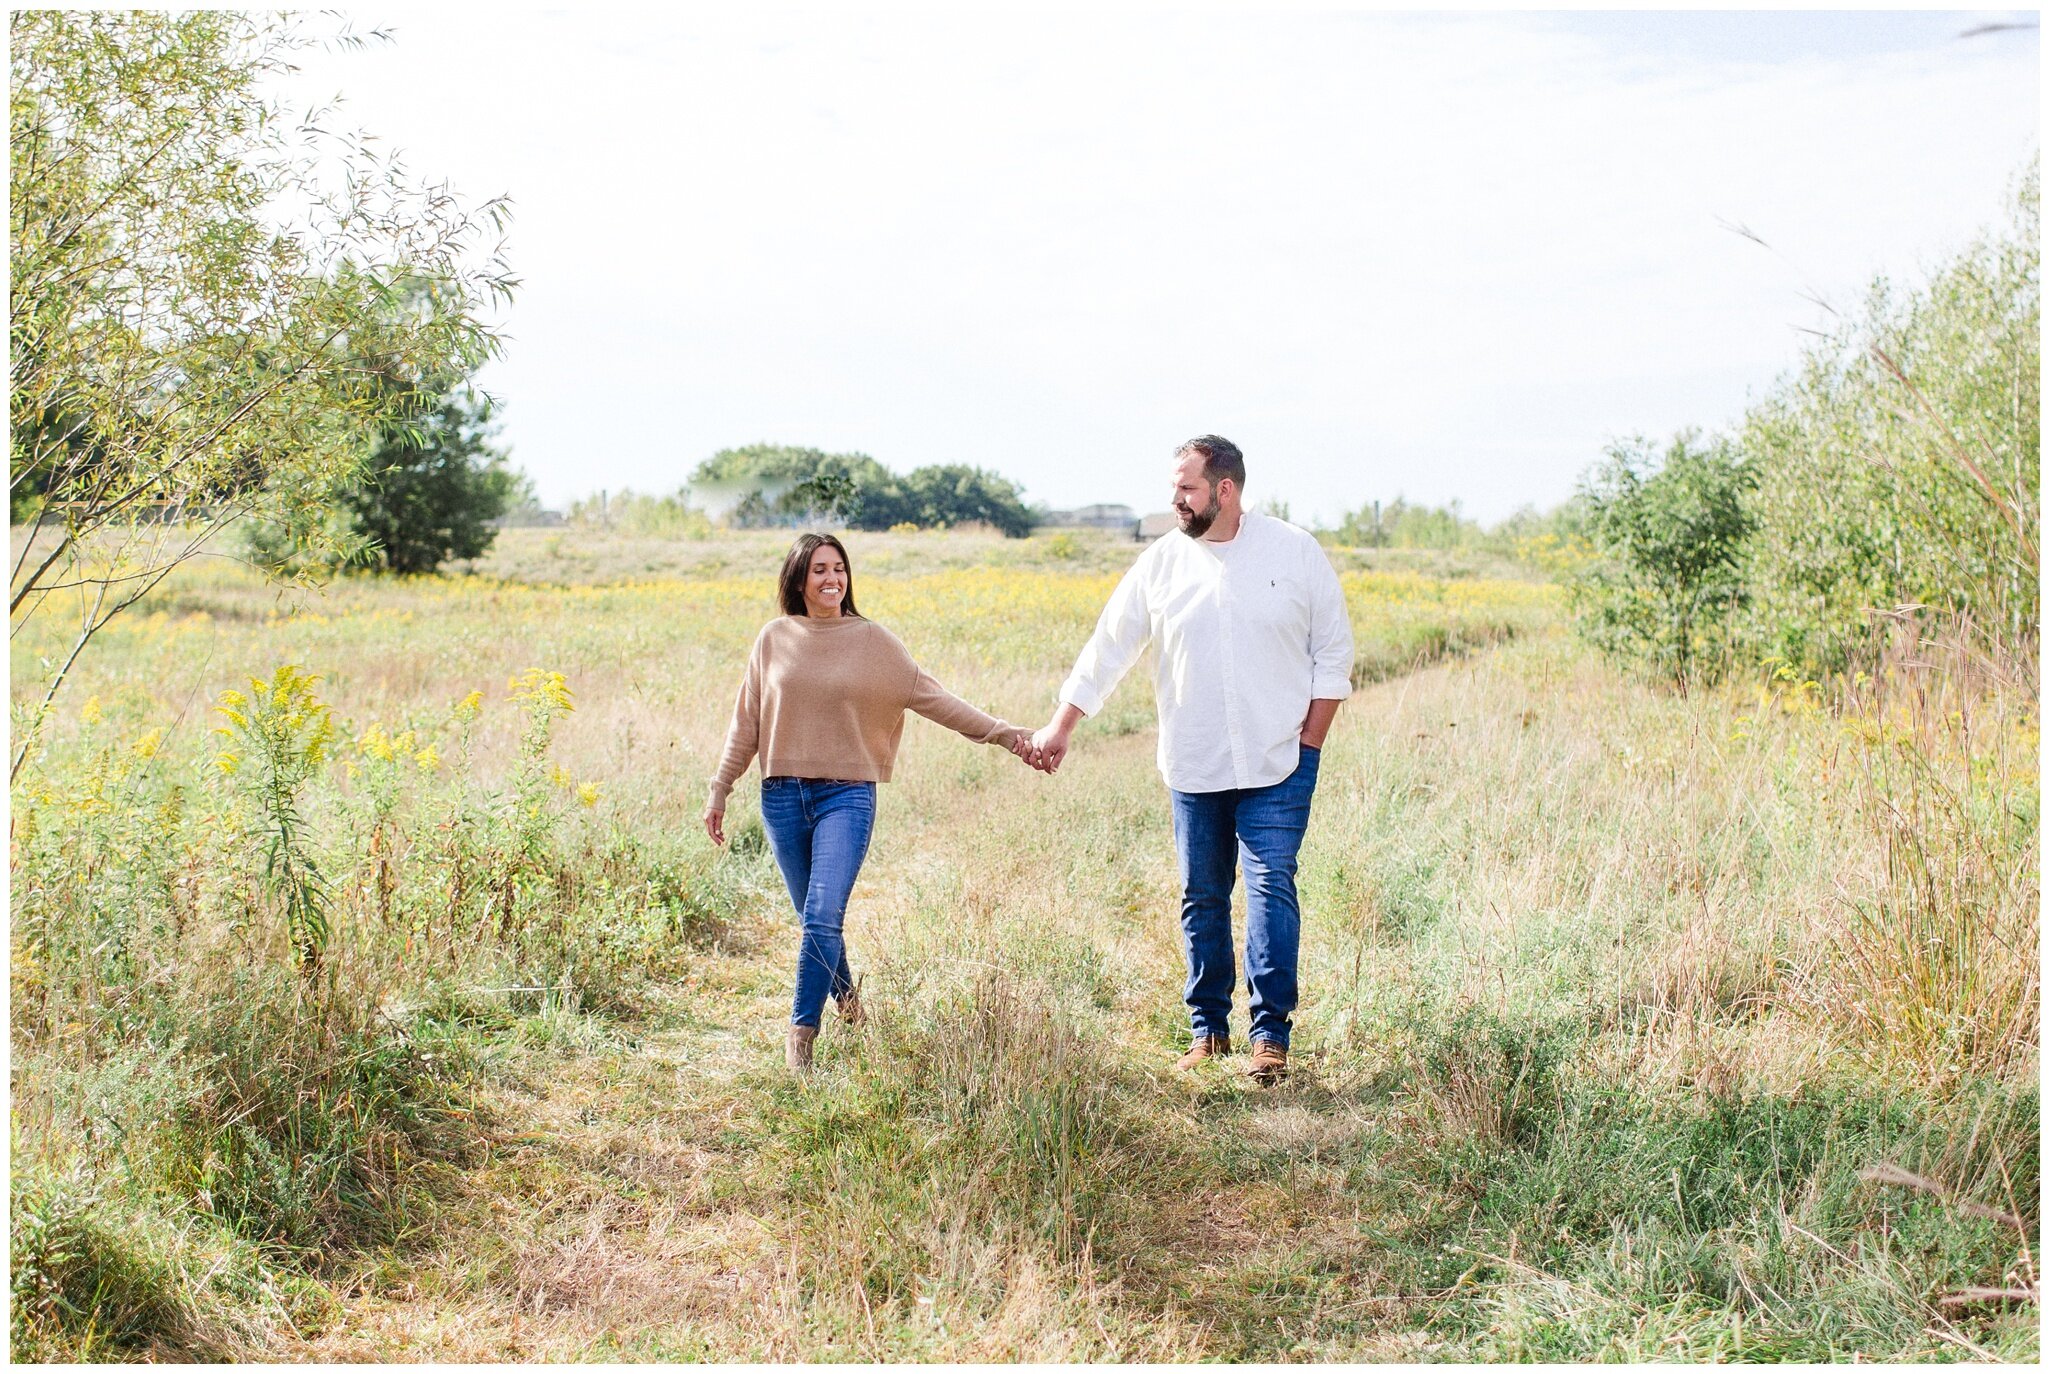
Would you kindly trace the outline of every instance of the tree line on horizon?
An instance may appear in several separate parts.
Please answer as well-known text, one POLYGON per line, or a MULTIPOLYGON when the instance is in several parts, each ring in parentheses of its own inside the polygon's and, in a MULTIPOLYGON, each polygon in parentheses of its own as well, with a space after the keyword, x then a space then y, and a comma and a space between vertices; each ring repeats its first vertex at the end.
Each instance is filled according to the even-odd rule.
MULTIPOLYGON (((831 453, 811 447, 758 443, 719 451, 698 465, 688 482, 669 494, 655 495, 627 489, 573 500, 565 513, 570 523, 603 525, 649 535, 702 536, 721 524, 731 528, 769 528, 835 524, 859 530, 945 529, 964 525, 989 527, 1011 537, 1023 537, 1051 520, 1049 507, 1024 502, 1019 485, 992 471, 964 464, 928 465, 899 476, 866 453, 831 453)), ((1568 534, 1579 531, 1581 502, 1577 496, 1544 512, 1529 504, 1490 526, 1467 514, 1457 498, 1441 506, 1412 502, 1399 493, 1391 502, 1370 501, 1315 532, 1332 544, 1363 548, 1511 552, 1543 533, 1568 534)), ((1286 500, 1257 503, 1255 509, 1292 520, 1286 500)))

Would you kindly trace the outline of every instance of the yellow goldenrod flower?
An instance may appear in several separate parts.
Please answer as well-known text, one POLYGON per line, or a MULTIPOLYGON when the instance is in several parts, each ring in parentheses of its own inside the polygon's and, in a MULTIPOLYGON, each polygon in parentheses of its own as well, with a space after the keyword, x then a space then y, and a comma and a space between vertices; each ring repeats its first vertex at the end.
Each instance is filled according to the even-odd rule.
POLYGON ((358 749, 365 754, 386 762, 392 761, 395 751, 393 742, 381 726, 372 725, 359 736, 356 742, 358 749))
POLYGON ((81 721, 87 725, 99 723, 103 718, 103 714, 100 699, 97 695, 91 695, 86 700, 81 710, 81 721))
POLYGON ((483 698, 482 690, 471 690, 452 710, 452 717, 460 723, 468 723, 475 720, 481 713, 483 698))
POLYGON ((239 767, 240 759, 236 754, 224 752, 216 756, 215 764, 223 774, 234 774, 239 767))
POLYGON ((578 799, 585 807, 593 807, 600 799, 601 793, 599 784, 587 782, 578 786, 576 791, 578 799))
POLYGON ((417 752, 414 756, 416 763, 425 771, 431 772, 438 769, 440 762, 440 757, 436 748, 431 744, 417 752))
POLYGON ((133 742, 132 749, 136 756, 145 760, 154 758, 160 749, 164 733, 161 728, 153 728, 133 742))
POLYGON ((509 679, 508 688, 511 699, 541 705, 566 713, 574 710, 573 698, 564 674, 532 667, 516 678, 509 679))

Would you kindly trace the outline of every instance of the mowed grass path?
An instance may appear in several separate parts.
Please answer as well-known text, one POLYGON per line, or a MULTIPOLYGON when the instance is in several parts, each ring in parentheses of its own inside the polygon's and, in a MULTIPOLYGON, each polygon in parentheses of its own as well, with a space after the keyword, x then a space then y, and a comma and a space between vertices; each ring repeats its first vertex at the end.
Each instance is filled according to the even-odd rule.
POLYGON ((1359 1073, 1312 1039, 1292 1085, 1263 1092, 1240 1080, 1241 1057, 1221 1071, 1179 1076, 1169 1066, 1185 1041, 1173 863, 1150 729, 1085 741, 1054 779, 928 739, 915 752, 950 756, 932 780, 891 785, 848 928, 875 1024, 850 1033, 829 1018, 814 1081, 792 1083, 781 1063, 795 925, 764 861, 760 917, 712 950, 632 1028, 599 1027, 565 1016, 561 1041, 516 1056, 493 1091, 502 1144, 429 1246, 379 1273, 338 1322, 284 1358, 355 1359, 1174 1359, 1221 1353, 1398 1358, 1422 1342, 1387 1330, 1366 1227, 1331 1163, 1362 1129, 1359 1073), (977 1200, 896 1172, 947 1148, 918 1140, 863 1140, 880 1121, 943 1136, 948 1111, 1040 1107, 1032 1092, 1070 1079, 1081 1103, 1065 1127, 1088 1138, 1098 1111, 1151 1124, 1169 1159, 1070 1142, 1081 1181, 1047 1174, 1014 1198, 1030 1221, 974 1216, 977 1200), (925 1273, 893 1273, 902 1251, 915 1252, 925 1273), (1053 1214, 1080 1202, 1065 1237, 1053 1214), (920 792, 943 793, 954 805, 928 808, 920 792))
MULTIPOLYGON (((778 540, 642 551, 529 538, 520 576, 566 563, 562 584, 373 583, 286 606, 234 580, 179 587, 76 684, 107 716, 53 723, 50 776, 90 756, 95 731, 132 730, 285 657, 321 672, 352 726, 417 724, 426 742, 449 701, 532 663, 568 671, 579 702, 550 747, 570 783, 594 783, 601 799, 563 813, 564 847, 634 838, 718 899, 715 916, 657 943, 645 986, 600 1000, 532 992, 500 965, 388 961, 387 1018, 453 1017, 474 1050, 473 1119, 485 1147, 409 1208, 395 1236, 317 1265, 322 1291, 240 1350, 280 1359, 1199 1359, 2031 1357, 2033 1309, 1948 1301, 1965 1288, 2030 1282, 2037 1231, 2034 1014, 1995 1058, 1878 1034, 1860 1019, 1842 937, 1850 912, 1889 881, 1857 739, 1799 695, 1671 697, 1621 680, 1565 638, 1546 588, 1367 568, 1347 573, 1367 678, 1333 732, 1303 860, 1304 989, 1293 1081, 1257 1091, 1226 1066, 1182 1076, 1168 1068, 1185 1035, 1172 851, 1143 665, 1051 779, 913 719, 848 923, 875 1022, 857 1035, 828 1024, 814 1081, 795 1083, 780 1065, 796 928, 742 788, 729 821, 735 850, 715 857, 694 822, 778 540), (1931 1186, 1910 1189, 1860 1176, 1877 1164, 1912 1170, 1931 1186)), ((956 691, 1015 720, 1037 722, 1130 549, 912 537, 857 544, 860 599, 956 691)), ((2023 708, 1982 721, 1972 783, 2009 817, 2000 842, 2033 855, 2034 716, 2023 708)), ((51 1087, 103 1049, 16 1034, 17 1115, 41 1148, 89 1151, 51 1087)), ((399 853, 396 901, 434 903, 439 863, 424 826, 399 853)), ((473 743, 478 774, 512 766, 513 730, 486 714, 473 743)), ((391 936, 353 908, 338 938, 370 947, 391 936)), ((567 902, 616 901, 598 873, 567 902)), ((77 777, 36 805, 78 806, 77 777)))

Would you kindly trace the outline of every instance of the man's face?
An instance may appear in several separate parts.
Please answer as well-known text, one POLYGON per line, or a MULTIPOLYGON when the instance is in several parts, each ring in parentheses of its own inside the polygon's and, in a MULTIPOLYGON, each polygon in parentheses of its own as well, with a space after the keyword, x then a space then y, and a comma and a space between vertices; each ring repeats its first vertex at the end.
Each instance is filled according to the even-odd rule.
POLYGON ((1182 532, 1193 538, 1202 538, 1212 526, 1220 512, 1216 485, 1206 480, 1203 474, 1204 456, 1192 452, 1177 459, 1173 471, 1173 488, 1172 501, 1182 532))

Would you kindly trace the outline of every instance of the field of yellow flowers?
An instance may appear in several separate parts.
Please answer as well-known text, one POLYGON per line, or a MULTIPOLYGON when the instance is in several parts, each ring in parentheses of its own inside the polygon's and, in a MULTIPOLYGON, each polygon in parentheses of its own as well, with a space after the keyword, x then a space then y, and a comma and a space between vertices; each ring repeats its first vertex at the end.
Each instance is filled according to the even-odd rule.
MULTIPOLYGON (((795 930, 743 783, 718 852, 695 825, 750 639, 770 613, 780 537, 736 534, 690 543, 513 531, 472 573, 282 591, 222 562, 186 572, 96 639, 47 716, 34 711, 63 627, 33 623, 13 640, 14 737, 30 749, 12 790, 13 1349, 17 1358, 564 1359, 2029 1358, 2036 1235, 2036 713, 2026 693, 1931 686, 1908 666, 1834 697, 1786 672, 1687 699, 1621 680, 1570 641, 1552 585, 1515 573, 1334 550, 1360 645, 1356 693, 1331 741, 1303 865, 1305 995, 1295 1080, 1261 1093, 1230 1071, 1167 1072, 1183 1031, 1172 859, 1143 668, 1082 731, 1057 777, 913 722, 848 924, 872 1024, 826 1031, 812 1084, 780 1070, 795 930)), ((893 533, 853 541, 857 599, 953 691, 1016 723, 1038 723, 1135 545, 893 533)))

